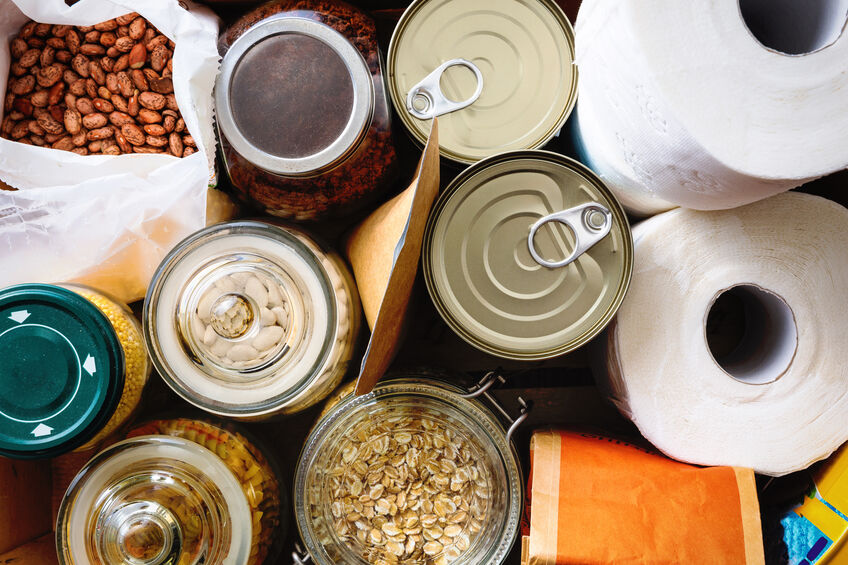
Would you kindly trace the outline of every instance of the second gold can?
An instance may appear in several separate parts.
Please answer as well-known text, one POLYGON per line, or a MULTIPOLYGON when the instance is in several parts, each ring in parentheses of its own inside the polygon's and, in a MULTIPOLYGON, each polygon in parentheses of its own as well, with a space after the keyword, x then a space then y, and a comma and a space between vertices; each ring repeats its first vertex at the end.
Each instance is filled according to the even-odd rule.
POLYGON ((516 360, 546 359, 567 353, 583 345, 604 329, 620 306, 630 282, 633 258, 632 235, 623 209, 604 183, 588 168, 571 159, 548 151, 511 151, 484 160, 465 170, 444 190, 434 206, 424 235, 423 270, 428 290, 440 315, 466 342, 489 354, 516 360))

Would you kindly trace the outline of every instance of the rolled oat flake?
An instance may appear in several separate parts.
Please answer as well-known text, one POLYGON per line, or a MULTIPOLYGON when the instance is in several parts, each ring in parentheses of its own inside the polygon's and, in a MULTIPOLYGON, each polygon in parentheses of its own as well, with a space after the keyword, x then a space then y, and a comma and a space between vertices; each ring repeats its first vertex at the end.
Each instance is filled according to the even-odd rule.
POLYGON ((567 119, 575 103, 577 78, 574 56, 573 30, 566 16, 553 0, 492 0, 482 3, 476 0, 417 0, 405 11, 392 36, 388 58, 387 80, 391 97, 400 118, 415 140, 424 144, 429 134, 432 116, 439 115, 440 154, 453 161, 467 165, 503 151, 540 148, 557 134, 567 119))
POLYGON ((632 236, 623 209, 601 180, 584 165, 560 155, 539 150, 509 152, 481 161, 460 174, 441 195, 433 209, 426 228, 423 252, 423 269, 428 290, 441 316, 464 340, 483 351, 505 358, 531 360, 550 358, 574 350, 602 331, 620 306, 631 277, 633 254, 632 236))

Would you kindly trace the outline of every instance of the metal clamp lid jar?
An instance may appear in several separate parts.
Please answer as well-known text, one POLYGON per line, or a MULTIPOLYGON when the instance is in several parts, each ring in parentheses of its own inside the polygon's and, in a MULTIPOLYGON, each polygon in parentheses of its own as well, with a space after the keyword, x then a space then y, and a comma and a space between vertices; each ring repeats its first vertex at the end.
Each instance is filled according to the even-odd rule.
POLYGON ((232 182, 243 196, 265 207, 272 214, 299 219, 314 219, 360 200, 383 183, 396 158, 390 141, 388 106, 383 87, 374 24, 361 11, 341 2, 303 2, 279 0, 257 8, 234 25, 221 39, 222 62, 215 89, 215 101, 224 157, 232 182))
POLYGON ((423 250, 423 270, 428 291, 444 321, 466 341, 484 352, 510 359, 527 360, 545 359, 569 352, 581 346, 604 329, 620 306, 630 282, 633 258, 632 236, 622 207, 601 180, 585 166, 566 157, 545 151, 515 151, 488 158, 465 170, 442 193, 433 208, 425 232, 423 250))
POLYGON ((414 374, 381 382, 370 395, 344 398, 318 421, 308 438, 296 471, 295 488, 295 513, 301 537, 315 565, 381 563, 478 565, 503 563, 516 539, 522 505, 522 477, 517 455, 502 421, 478 398, 492 382, 471 393, 432 375, 414 374))
POLYGON ((284 531, 281 519, 286 500, 277 475, 261 450, 237 431, 202 421, 178 419, 153 421, 131 431, 131 438, 114 445, 93 458, 76 477, 63 498, 57 522, 56 539, 59 561, 64 565, 173 565, 260 565, 268 557, 277 557, 284 531))
POLYGON ((577 94, 577 72, 574 63, 574 32, 565 14, 553 0, 418 0, 411 3, 395 28, 388 53, 387 82, 392 101, 402 122, 415 140, 424 145, 429 135, 432 117, 439 116, 439 140, 442 157, 467 165, 503 151, 539 148, 557 135, 571 113, 577 94))
POLYGON ((243 419, 254 419, 302 410, 323 399, 340 382, 349 365, 359 327, 360 305, 352 278, 341 259, 300 230, 256 221, 240 221, 215 225, 195 233, 179 244, 163 261, 153 279, 144 307, 144 332, 155 366, 172 389, 192 404, 211 413, 243 419))
POLYGON ((139 403, 150 369, 139 325, 127 307, 90 288, 71 285, 64 287, 41 284, 29 284, 10 287, 0 291, 0 433, 0 455, 21 459, 54 457, 74 449, 82 450, 94 447, 128 420, 139 403))

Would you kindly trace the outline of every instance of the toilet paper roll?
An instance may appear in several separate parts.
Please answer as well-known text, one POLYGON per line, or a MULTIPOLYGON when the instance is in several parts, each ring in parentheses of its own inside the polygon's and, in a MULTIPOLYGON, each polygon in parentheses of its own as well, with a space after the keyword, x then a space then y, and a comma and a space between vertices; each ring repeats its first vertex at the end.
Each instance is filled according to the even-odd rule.
POLYGON ((576 59, 580 74, 576 131, 586 164, 596 170, 630 211, 647 215, 678 206, 699 209, 727 209, 760 200, 848 166, 848 32, 844 32, 848 15, 848 0, 740 0, 736 1, 620 0, 583 0, 576 23, 576 59))
POLYGON ((780 475, 799 470, 827 456, 848 439, 848 318, 845 306, 848 293, 848 210, 830 200, 795 192, 783 194, 735 210, 703 212, 677 209, 654 217, 634 227, 635 261, 631 288, 606 336, 607 390, 621 411, 633 420, 645 437, 669 456, 689 463, 750 467, 763 474, 780 475))

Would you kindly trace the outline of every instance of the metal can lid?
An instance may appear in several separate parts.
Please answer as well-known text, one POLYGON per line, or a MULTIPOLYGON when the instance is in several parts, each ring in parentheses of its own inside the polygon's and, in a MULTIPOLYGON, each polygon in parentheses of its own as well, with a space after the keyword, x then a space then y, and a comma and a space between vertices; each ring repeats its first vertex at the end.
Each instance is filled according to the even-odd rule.
POLYGON ((121 344, 109 320, 88 300, 65 288, 42 284, 28 284, 9 287, 0 292, 0 380, 0 455, 16 458, 40 458, 53 457, 74 449, 94 437, 113 413, 119 401, 124 386, 124 358, 121 344))
POLYGON ((408 108, 408 94, 446 61, 456 61, 433 84, 440 84, 444 97, 450 101, 472 100, 479 82, 468 63, 482 75, 482 89, 477 99, 468 106, 443 115, 439 119, 439 136, 442 156, 466 165, 503 151, 538 148, 548 142, 563 126, 575 103, 577 78, 574 56, 573 30, 566 16, 553 0, 496 0, 484 3, 473 0, 417 0, 406 10, 394 32, 389 49, 387 78, 390 94, 401 119, 416 140, 425 143, 432 121, 415 117, 408 108))
POLYGON ((341 34, 327 25, 303 18, 283 15, 269 18, 255 25, 237 39, 224 55, 215 88, 216 110, 221 133, 237 152, 256 166, 273 173, 290 176, 316 174, 333 166, 348 156, 358 145, 370 125, 374 97, 372 77, 362 54, 341 34))
POLYGON ((572 351, 599 333, 615 314, 629 285, 634 249, 629 226, 620 204, 595 174, 579 163, 561 155, 538 150, 509 152, 481 161, 460 174, 440 196, 429 219, 424 239, 423 268, 428 290, 441 316, 463 339, 483 351, 505 358, 530 360, 549 358, 572 351))
POLYGON ((249 418, 271 414, 284 407, 321 376, 338 332, 338 316, 333 285, 322 263, 321 251, 308 245, 290 229, 255 221, 238 221, 215 225, 195 233, 176 246, 163 261, 153 279, 145 301, 143 321, 145 338, 154 364, 168 385, 178 394, 197 407, 218 415, 249 418))

